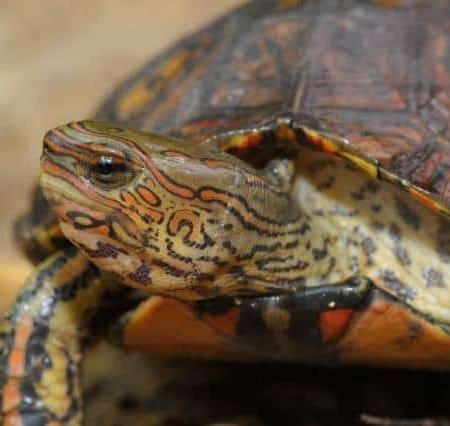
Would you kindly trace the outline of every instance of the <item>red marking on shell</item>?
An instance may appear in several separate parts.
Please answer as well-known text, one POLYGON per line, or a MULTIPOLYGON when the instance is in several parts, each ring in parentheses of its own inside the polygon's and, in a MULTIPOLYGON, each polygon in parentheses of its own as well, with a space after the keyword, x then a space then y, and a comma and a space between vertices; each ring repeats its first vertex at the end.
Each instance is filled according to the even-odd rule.
POLYGON ((307 134, 309 144, 310 143, 318 148, 322 151, 328 153, 334 154, 338 152, 338 150, 334 143, 332 143, 322 137, 314 135, 310 133, 307 134))
POLYGON ((202 317, 203 320, 217 330, 228 336, 232 336, 235 335, 237 324, 238 324, 241 312, 239 308, 234 308, 220 315, 204 314, 202 317))
POLYGON ((437 201, 429 197, 427 194, 423 193, 421 189, 410 187, 409 189, 408 187, 408 192, 420 203, 426 207, 433 210, 441 211, 445 213, 446 211, 442 209, 441 204, 437 201))
POLYGON ((329 342, 337 339, 343 335, 350 321, 354 311, 351 309, 337 309, 333 310, 327 311, 320 315, 319 323, 322 336, 324 342, 329 342))
POLYGON ((244 138, 243 139, 237 148, 236 148, 238 152, 238 156, 242 156, 246 151, 259 145, 262 141, 262 134, 258 132, 256 133, 257 132, 253 133, 250 133, 244 138))

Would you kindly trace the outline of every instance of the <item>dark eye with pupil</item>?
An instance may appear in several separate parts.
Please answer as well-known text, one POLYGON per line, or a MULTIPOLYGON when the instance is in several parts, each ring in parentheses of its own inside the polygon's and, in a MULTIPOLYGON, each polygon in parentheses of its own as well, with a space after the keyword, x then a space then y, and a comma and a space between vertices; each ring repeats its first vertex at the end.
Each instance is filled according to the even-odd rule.
POLYGON ((89 176, 90 179, 93 183, 109 187, 123 184, 133 176, 132 170, 127 165, 124 159, 118 158, 108 155, 101 155, 90 165, 89 176))
POLYGON ((94 167, 95 171, 98 175, 106 177, 110 177, 113 174, 114 170, 114 162, 112 157, 108 156, 101 156, 97 163, 94 167))

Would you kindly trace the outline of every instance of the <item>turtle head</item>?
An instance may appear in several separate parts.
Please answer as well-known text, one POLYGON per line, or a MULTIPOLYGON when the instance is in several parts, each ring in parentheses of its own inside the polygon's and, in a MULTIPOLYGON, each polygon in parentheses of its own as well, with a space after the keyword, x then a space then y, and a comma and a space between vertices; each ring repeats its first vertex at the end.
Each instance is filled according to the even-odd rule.
POLYGON ((199 298, 238 293, 244 284, 239 274, 244 264, 254 257, 251 253, 252 248, 265 237, 273 237, 295 219, 287 194, 276 187, 260 173, 248 165, 208 144, 194 144, 93 121, 85 121, 68 124, 49 131, 45 136, 41 167, 41 184, 45 194, 53 209, 60 219, 62 229, 67 238, 82 249, 101 268, 118 274, 123 282, 159 294, 166 294, 181 298, 199 298))

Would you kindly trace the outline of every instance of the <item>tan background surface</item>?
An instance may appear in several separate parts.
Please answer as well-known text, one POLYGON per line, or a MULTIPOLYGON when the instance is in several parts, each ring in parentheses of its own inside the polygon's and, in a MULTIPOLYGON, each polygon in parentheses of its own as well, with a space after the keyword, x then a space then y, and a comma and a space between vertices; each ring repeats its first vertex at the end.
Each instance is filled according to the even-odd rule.
POLYGON ((0 0, 0 172, 0 312, 7 304, 18 285, 30 271, 30 267, 15 248, 12 237, 11 224, 15 216, 26 207, 30 189, 36 176, 42 136, 47 129, 67 121, 88 117, 103 97, 119 82, 155 54, 174 41, 244 1, 240 0, 172 0, 164 2, 157 0, 136 0, 131 2, 104 0, 86 0, 77 2, 52 0, 39 1, 21 0, 0 0))

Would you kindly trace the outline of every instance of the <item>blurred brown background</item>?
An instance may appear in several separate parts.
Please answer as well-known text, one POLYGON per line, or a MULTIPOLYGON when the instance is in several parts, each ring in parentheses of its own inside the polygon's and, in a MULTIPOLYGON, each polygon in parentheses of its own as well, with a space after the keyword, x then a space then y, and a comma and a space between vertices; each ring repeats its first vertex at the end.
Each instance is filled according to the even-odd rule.
POLYGON ((50 0, 35 2, 24 0, 9 1, 0 0, 0 169, 1 173, 0 186, 0 313, 31 268, 16 249, 12 238, 11 225, 16 215, 26 208, 30 190, 38 170, 41 140, 46 130, 69 120, 88 118, 102 98, 117 84, 151 57, 176 40, 244 1, 240 0, 172 0, 164 3, 159 0, 136 0, 131 2, 104 0, 93 0, 77 2, 50 0))

